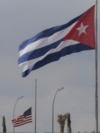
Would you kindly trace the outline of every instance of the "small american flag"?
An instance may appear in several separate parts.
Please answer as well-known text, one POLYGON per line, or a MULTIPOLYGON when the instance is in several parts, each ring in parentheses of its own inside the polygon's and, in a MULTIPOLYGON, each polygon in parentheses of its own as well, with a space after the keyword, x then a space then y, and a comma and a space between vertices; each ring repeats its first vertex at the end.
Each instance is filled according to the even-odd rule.
POLYGON ((23 114, 16 117, 12 120, 13 127, 17 127, 28 123, 32 122, 32 108, 30 106, 30 108, 23 113, 23 114))

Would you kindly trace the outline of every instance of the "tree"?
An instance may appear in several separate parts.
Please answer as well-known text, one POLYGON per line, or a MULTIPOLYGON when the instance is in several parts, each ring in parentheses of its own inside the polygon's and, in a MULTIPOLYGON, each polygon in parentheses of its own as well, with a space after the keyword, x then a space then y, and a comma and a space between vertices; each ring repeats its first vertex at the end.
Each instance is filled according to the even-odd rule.
POLYGON ((71 133, 71 124, 70 113, 68 113, 66 114, 67 120, 67 133, 71 133))
POLYGON ((3 115, 2 120, 3 132, 4 133, 6 133, 6 126, 5 115, 4 117, 3 115))
POLYGON ((65 113, 64 115, 60 114, 61 115, 58 115, 57 121, 59 124, 60 128, 60 132, 63 133, 64 133, 65 122, 67 118, 67 115, 65 113))

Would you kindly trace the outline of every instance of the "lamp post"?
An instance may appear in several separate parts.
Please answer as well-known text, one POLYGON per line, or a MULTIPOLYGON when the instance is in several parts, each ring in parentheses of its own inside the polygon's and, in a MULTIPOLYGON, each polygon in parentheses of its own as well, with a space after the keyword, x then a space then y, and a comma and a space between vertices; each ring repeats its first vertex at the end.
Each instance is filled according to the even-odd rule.
POLYGON ((52 133, 54 133, 54 104, 57 93, 63 89, 65 88, 63 87, 59 89, 60 88, 58 88, 54 96, 52 106, 52 133))
MULTIPOLYGON (((17 104, 19 100, 23 98, 23 96, 19 97, 18 97, 15 103, 13 111, 13 120, 15 117, 15 109, 17 104)), ((13 125, 13 133, 15 132, 15 129, 13 125)))

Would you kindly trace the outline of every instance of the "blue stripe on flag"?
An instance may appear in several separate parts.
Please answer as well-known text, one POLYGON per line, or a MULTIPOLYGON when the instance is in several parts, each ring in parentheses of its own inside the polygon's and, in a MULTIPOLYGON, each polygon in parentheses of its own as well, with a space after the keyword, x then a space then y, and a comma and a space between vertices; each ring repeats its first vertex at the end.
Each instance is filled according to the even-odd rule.
POLYGON ((33 70, 37 69, 51 62, 59 60, 61 57, 74 53, 83 51, 84 50, 89 50, 93 49, 88 46, 83 44, 84 45, 80 44, 76 44, 76 45, 69 46, 64 48, 60 51, 52 54, 47 55, 44 59, 36 63, 35 64, 32 69, 33 70))
POLYGON ((39 33, 30 39, 27 40, 22 43, 19 47, 19 51, 23 49, 28 45, 31 43, 36 41, 42 38, 48 37, 55 33, 60 31, 70 26, 71 25, 81 17, 84 13, 83 14, 73 19, 67 23, 63 25, 53 27, 45 30, 39 33))
POLYGON ((23 62, 37 58, 43 55, 49 51, 51 49, 53 49, 57 47, 63 40, 62 38, 61 40, 60 40, 56 42, 41 48, 33 50, 33 51, 26 53, 24 55, 19 58, 18 62, 19 64, 23 62))
POLYGON ((44 59, 35 63, 31 69, 27 69, 26 71, 22 72, 22 76, 25 77, 32 71, 44 66, 45 65, 54 61, 56 61, 60 59, 62 57, 73 53, 80 52, 84 50, 91 50, 93 49, 88 46, 89 45, 80 44, 81 43, 74 45, 63 48, 61 51, 51 54, 47 55, 44 59))

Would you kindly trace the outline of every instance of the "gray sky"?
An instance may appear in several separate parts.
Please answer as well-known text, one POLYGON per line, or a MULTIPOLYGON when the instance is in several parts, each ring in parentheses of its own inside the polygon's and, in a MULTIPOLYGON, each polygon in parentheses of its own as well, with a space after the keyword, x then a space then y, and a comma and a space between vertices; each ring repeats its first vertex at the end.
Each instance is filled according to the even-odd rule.
MULTIPOLYGON (((13 117, 13 111, 16 99, 21 96, 25 97, 19 101, 18 101, 15 112, 16 116, 22 113, 32 105, 33 122, 16 128, 15 131, 27 131, 31 132, 34 131, 34 118, 35 104, 34 100, 35 92, 34 94, 35 86, 35 80, 36 78, 38 83, 37 88, 37 132, 41 133, 46 132, 52 132, 52 104, 55 93, 58 88, 64 87, 64 90, 60 91, 57 95, 55 101, 55 115, 54 128, 55 132, 59 132, 59 126, 57 122, 57 114, 64 114, 70 111, 71 117, 72 132, 83 132, 87 131, 90 132, 95 130, 95 54, 94 50, 89 51, 85 51, 69 55, 62 58, 58 61, 51 63, 35 71, 31 72, 31 74, 25 78, 21 78, 21 72, 17 62, 18 60, 18 48, 21 43, 25 40, 33 36, 43 30, 50 27, 66 23, 73 18, 79 15, 85 11, 92 6, 95 2, 95 0, 62 0, 4 0, 0 0, 0 60, 0 107, 0 131, 2 131, 2 122, 1 117, 4 115, 6 118, 7 131, 9 132, 13 130, 11 121, 13 117)), ((100 34, 100 11, 98 8, 98 37, 100 34)), ((100 53, 100 46, 98 46, 98 69, 100 69, 100 53)), ((99 121, 100 119, 100 105, 99 107, 99 121)), ((100 86, 98 89, 98 94, 100 94, 100 86)), ((100 83, 100 79, 98 76, 98 83, 100 83)), ((100 8, 100 1, 97 6, 100 8)), ((99 36, 98 38, 98 45, 100 41, 99 36)), ((100 75, 100 70, 99 70, 97 75, 100 75)), ((100 121, 99 123, 99 131, 100 129, 100 121)), ((100 95, 98 100, 100 101, 100 95)))

